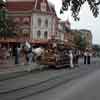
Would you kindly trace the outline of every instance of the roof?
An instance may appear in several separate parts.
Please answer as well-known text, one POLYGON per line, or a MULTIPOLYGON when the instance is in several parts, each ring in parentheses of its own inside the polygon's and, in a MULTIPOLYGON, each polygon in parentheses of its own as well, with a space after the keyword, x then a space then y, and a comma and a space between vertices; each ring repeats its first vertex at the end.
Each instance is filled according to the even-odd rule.
POLYGON ((14 38, 9 38, 3 39, 5 38, 0 38, 0 43, 25 43, 23 42, 27 41, 33 44, 41 44, 39 45, 43 44, 46 45, 44 44, 48 44, 48 40, 34 40, 28 37, 24 38, 25 37, 12 37, 14 38))
POLYGON ((24 0, 17 1, 13 0, 9 1, 11 0, 7 1, 7 7, 8 11, 22 11, 20 12, 25 11, 33 11, 31 10, 36 11, 41 11, 41 3, 45 3, 46 5, 46 12, 53 13, 55 15, 56 15, 54 7, 50 5, 49 4, 47 0, 28 0, 22 1, 24 0))
POLYGON ((50 10, 47 0, 36 0, 35 7, 36 10, 41 10, 41 4, 42 2, 46 3, 47 7, 46 5, 47 8, 47 11, 51 12, 50 11, 50 10))
POLYGON ((35 4, 36 3, 31 1, 27 2, 27 1, 22 2, 24 1, 17 2, 13 1, 9 1, 8 3, 7 1, 7 7, 8 11, 27 11, 32 10, 35 4))
POLYGON ((91 33, 91 31, 87 29, 81 29, 78 31, 83 32, 87 32, 91 33))

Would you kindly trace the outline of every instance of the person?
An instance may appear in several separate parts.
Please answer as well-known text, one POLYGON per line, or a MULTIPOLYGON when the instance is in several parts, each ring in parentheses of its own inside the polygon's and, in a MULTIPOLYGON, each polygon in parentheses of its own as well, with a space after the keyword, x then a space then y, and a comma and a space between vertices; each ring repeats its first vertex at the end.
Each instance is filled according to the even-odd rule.
POLYGON ((77 49, 76 48, 75 55, 75 64, 78 65, 80 55, 80 51, 77 49))
POLYGON ((11 46, 8 50, 8 51, 10 55, 11 58, 12 56, 12 49, 11 46))
POLYGON ((73 60, 73 55, 72 50, 69 51, 70 63, 70 67, 73 68, 74 67, 73 60))
POLYGON ((33 47, 29 48, 28 55, 28 64, 31 64, 33 60, 33 57, 32 48, 33 47))
POLYGON ((87 54, 88 54, 86 50, 84 53, 84 64, 87 64, 87 54))
POLYGON ((5 46, 3 46, 2 51, 2 63, 5 64, 7 63, 7 50, 5 46))
POLYGON ((17 47, 15 49, 15 64, 19 64, 20 51, 20 49, 21 48, 17 47))
POLYGON ((92 56, 91 52, 88 51, 87 58, 87 64, 91 64, 91 56, 92 56))
POLYGON ((10 58, 10 53, 8 49, 6 51, 6 57, 8 61, 10 58))

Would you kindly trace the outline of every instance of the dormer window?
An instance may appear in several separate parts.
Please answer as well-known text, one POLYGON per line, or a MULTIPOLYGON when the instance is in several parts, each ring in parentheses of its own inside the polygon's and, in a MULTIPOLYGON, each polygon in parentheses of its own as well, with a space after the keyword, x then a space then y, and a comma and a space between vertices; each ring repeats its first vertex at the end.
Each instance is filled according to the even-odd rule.
POLYGON ((28 17, 24 17, 23 19, 23 23, 26 24, 30 23, 29 22, 29 18, 28 17))
POLYGON ((44 0, 43 1, 42 3, 41 1, 41 11, 46 11, 47 8, 45 7, 47 6, 45 1, 44 3, 44 0))
POLYGON ((14 20, 14 23, 19 23, 20 22, 20 18, 18 17, 17 16, 14 20))

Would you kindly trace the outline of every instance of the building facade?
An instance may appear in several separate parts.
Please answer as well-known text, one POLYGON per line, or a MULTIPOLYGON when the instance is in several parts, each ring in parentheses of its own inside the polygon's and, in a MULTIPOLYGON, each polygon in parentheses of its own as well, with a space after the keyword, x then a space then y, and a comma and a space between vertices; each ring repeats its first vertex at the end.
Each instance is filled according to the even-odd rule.
POLYGON ((91 49, 92 47, 92 34, 90 30, 82 29, 78 31, 80 32, 82 39, 83 37, 86 43, 86 48, 91 49))
POLYGON ((34 41, 39 40, 41 42, 40 40, 47 40, 51 38, 53 34, 54 36, 57 30, 57 17, 53 6, 50 5, 47 0, 7 0, 8 17, 8 18, 12 19, 13 22, 15 26, 14 28, 14 32, 18 35, 17 36, 21 37, 25 37, 32 41, 34 41))
POLYGON ((63 41, 65 41, 65 42, 68 47, 72 47, 75 46, 74 43, 74 36, 71 29, 71 23, 67 20, 68 21, 63 21, 59 20, 58 25, 58 30, 57 35, 58 39, 59 39, 63 41))

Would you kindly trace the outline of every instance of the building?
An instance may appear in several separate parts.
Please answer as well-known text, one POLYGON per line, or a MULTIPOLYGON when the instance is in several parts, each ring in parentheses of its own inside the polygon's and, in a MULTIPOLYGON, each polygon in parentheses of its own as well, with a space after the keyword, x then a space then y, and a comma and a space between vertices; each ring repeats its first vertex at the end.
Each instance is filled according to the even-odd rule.
POLYGON ((92 34, 90 30, 82 29, 80 31, 79 29, 82 39, 83 37, 86 43, 86 48, 91 49, 92 47, 92 34))
POLYGON ((65 41, 65 42, 68 47, 72 47, 75 46, 74 43, 74 36, 71 29, 71 23, 67 20, 68 21, 63 21, 59 20, 58 23, 58 27, 57 38, 63 41, 65 41))
POLYGON ((33 43, 46 43, 46 41, 52 37, 53 34, 54 36, 57 30, 57 17, 53 6, 50 5, 47 0, 7 0, 7 4, 6 5, 8 12, 8 19, 12 19, 10 20, 14 23, 14 27, 13 32, 16 33, 16 37, 15 38, 6 40, 7 41, 12 42, 10 41, 15 42, 19 42, 19 43, 27 40, 28 41, 32 42, 33 43))

